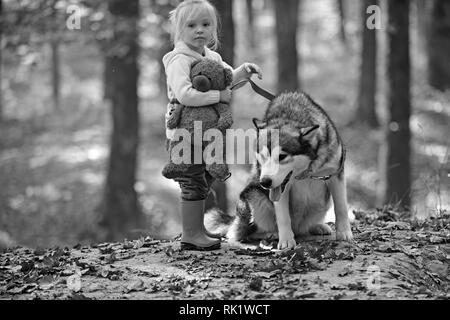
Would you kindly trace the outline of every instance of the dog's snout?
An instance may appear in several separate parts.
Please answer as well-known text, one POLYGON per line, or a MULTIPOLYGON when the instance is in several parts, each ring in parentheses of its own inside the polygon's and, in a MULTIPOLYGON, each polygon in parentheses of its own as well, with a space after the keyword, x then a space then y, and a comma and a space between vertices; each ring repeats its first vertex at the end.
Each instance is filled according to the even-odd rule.
POLYGON ((272 179, 265 177, 260 180, 260 184, 262 187, 267 189, 271 187, 272 183, 272 179))

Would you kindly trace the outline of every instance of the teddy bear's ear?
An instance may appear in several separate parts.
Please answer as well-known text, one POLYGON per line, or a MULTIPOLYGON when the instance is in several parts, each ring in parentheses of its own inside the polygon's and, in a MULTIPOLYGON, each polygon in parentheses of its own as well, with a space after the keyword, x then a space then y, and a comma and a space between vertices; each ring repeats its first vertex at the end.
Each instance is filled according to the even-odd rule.
POLYGON ((227 86, 231 85, 233 79, 232 72, 229 68, 224 68, 225 81, 226 85, 227 86))

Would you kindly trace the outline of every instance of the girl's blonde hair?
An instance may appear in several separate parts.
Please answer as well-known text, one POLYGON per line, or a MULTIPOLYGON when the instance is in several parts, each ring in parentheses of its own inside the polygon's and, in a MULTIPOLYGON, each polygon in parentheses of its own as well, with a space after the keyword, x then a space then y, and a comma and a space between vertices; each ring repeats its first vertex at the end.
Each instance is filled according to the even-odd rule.
POLYGON ((180 3, 176 8, 170 12, 169 16, 172 26, 172 32, 171 34, 173 43, 177 43, 181 38, 183 33, 183 29, 186 27, 187 21, 191 20, 196 18, 199 13, 206 12, 210 16, 212 24, 213 29, 213 33, 212 38, 209 44, 207 45, 210 49, 215 50, 217 49, 219 44, 218 37, 219 21, 217 12, 215 8, 209 1, 205 0, 185 0, 180 3))

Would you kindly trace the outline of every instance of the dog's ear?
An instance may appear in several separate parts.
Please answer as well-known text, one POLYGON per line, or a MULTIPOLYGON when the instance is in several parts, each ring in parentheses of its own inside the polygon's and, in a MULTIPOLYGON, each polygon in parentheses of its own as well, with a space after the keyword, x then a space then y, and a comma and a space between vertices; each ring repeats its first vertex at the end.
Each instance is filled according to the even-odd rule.
POLYGON ((253 118, 252 121, 254 125, 258 130, 261 129, 265 128, 267 126, 267 122, 260 120, 256 118, 253 118))
POLYGON ((317 129, 321 126, 317 125, 312 125, 314 126, 311 126, 303 128, 300 129, 301 137, 307 137, 308 135, 313 136, 310 134, 315 133, 316 129, 317 129))

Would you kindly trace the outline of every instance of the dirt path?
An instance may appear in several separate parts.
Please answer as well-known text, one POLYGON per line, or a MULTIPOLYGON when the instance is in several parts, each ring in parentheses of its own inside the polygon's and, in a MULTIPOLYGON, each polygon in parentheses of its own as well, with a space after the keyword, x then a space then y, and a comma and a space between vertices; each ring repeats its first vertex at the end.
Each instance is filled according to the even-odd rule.
POLYGON ((74 248, 54 248, 43 250, 23 248, 6 249, 0 256, 0 299, 200 299, 204 300, 261 299, 450 299, 450 278, 449 273, 450 251, 450 214, 421 222, 402 219, 394 212, 379 213, 361 215, 353 226, 356 239, 355 243, 341 243, 328 239, 309 238, 300 240, 295 250, 281 251, 270 250, 270 243, 239 246, 224 242, 221 251, 202 253, 179 250, 179 241, 162 241, 146 238, 118 243, 105 243, 94 246, 78 246, 74 248))

